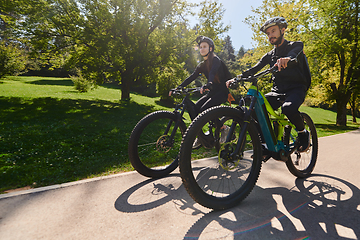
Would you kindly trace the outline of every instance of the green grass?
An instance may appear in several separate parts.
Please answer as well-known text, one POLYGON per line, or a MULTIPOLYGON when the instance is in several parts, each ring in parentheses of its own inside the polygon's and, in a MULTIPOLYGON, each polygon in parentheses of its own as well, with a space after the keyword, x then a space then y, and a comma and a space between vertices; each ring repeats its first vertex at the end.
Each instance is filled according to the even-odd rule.
POLYGON ((37 187, 77 180, 85 178, 119 172, 132 170, 127 153, 127 141, 134 126, 143 116, 160 108, 155 102, 158 98, 150 98, 137 95, 131 95, 133 101, 125 102, 119 102, 120 94, 119 89, 100 87, 88 93, 79 93, 73 89, 72 82, 68 79, 28 77, 19 77, 2 80, 0 87, 0 191, 18 187, 29 186, 37 187))
POLYGON ((347 125, 346 127, 342 127, 336 126, 336 112, 319 108, 312 107, 300 106, 300 111, 307 113, 312 119, 314 122, 317 130, 318 136, 318 137, 322 137, 346 132, 358 129, 360 126, 359 121, 360 123, 360 118, 357 118, 357 123, 352 123, 352 118, 349 114, 347 117, 347 125))
MULTIPOLYGON (((133 170, 128 158, 127 151, 128 139, 133 128, 142 117, 151 112, 161 109, 170 109, 158 104, 159 99, 147 97, 131 93, 131 101, 125 102, 120 102, 120 90, 116 87, 109 85, 100 87, 87 93, 80 93, 75 90, 69 78, 19 77, 12 77, 0 80, 0 192, 10 189, 28 186, 37 187, 67 182, 92 177, 133 170)), ((302 107, 302 111, 307 112, 314 120, 319 132, 319 136, 323 136, 340 133, 356 129, 360 125, 352 124, 345 128, 339 128, 335 126, 336 113, 316 108, 302 107)))

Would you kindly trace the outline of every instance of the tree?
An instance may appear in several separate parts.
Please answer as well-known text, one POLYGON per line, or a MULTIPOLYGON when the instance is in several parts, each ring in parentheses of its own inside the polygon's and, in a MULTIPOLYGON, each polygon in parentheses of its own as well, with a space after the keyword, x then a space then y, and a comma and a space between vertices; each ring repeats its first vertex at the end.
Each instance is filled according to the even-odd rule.
POLYGON ((236 58, 234 52, 235 54, 235 52, 234 48, 232 44, 231 38, 228 34, 223 41, 223 45, 221 53, 222 53, 221 55, 219 54, 224 61, 229 62, 234 62, 236 58))
POLYGON ((20 36, 21 34, 16 27, 18 23, 21 19, 22 14, 26 12, 27 1, 23 0, 16 0, 12 1, 1 1, 0 4, 0 78, 6 75, 16 75, 20 73, 25 70, 25 66, 27 61, 27 54, 24 43, 21 40, 20 36))
POLYGON ((186 8, 186 4, 178 0, 137 1, 133 0, 42 0, 41 6, 36 5, 36 12, 27 19, 25 26, 29 37, 38 53, 44 54, 46 52, 53 57, 68 52, 67 66, 81 69, 83 76, 95 83, 99 84, 107 80, 112 80, 121 83, 121 99, 128 99, 130 95, 130 86, 135 83, 146 83, 155 78, 161 67, 166 65, 170 58, 181 44, 174 26, 183 20, 178 16, 186 8))
POLYGON ((214 41, 215 45, 215 52, 218 51, 216 47, 222 45, 221 35, 226 32, 230 29, 230 25, 224 25, 222 21, 225 10, 223 7, 222 3, 220 3, 216 0, 205 0, 200 3, 202 7, 198 15, 199 20, 198 31, 198 35, 203 35, 209 37, 214 41))
POLYGON ((355 84, 353 74, 360 55, 359 36, 360 25, 359 22, 359 1, 353 0, 317 0, 313 1, 303 0, 264 0, 262 6, 254 10, 258 17, 252 16, 247 18, 246 22, 251 25, 254 30, 254 34, 253 38, 258 44, 254 56, 259 59, 263 53, 271 49, 264 34, 260 34, 259 29, 262 23, 267 19, 274 16, 282 16, 286 18, 289 24, 286 34, 286 38, 293 41, 300 40, 304 42, 305 46, 305 51, 308 57, 313 78, 313 86, 317 85, 317 89, 314 93, 325 90, 328 102, 335 101, 337 108, 337 117, 336 121, 337 125, 346 125, 346 107, 352 94, 352 89, 355 84))
POLYGON ((239 50, 237 54, 237 58, 239 59, 243 58, 246 52, 246 51, 243 45, 242 45, 239 50))
POLYGON ((360 59, 360 53, 359 36, 360 30, 359 13, 359 1, 353 0, 333 0, 329 1, 317 0, 309 2, 313 15, 314 20, 306 18, 305 26, 308 33, 311 34, 311 49, 313 56, 322 62, 321 74, 324 78, 329 77, 329 69, 336 74, 336 78, 326 82, 327 89, 330 97, 336 101, 337 111, 337 115, 336 124, 342 126, 346 126, 347 120, 347 105, 353 93, 353 91, 359 84, 354 77, 354 72, 360 59))
POLYGON ((360 82, 359 84, 360 78, 360 69, 358 66, 354 72, 353 76, 354 82, 353 80, 352 94, 349 104, 350 104, 352 115, 352 122, 356 123, 357 122, 356 117, 357 117, 358 109, 360 105, 360 97, 359 99, 360 93, 360 82))

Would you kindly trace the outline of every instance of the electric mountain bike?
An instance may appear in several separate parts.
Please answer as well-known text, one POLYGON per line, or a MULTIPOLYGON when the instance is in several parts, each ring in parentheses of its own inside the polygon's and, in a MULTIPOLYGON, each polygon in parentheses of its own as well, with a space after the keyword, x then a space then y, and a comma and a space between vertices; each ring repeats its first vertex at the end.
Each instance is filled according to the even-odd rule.
MULTIPOLYGON (((190 96, 192 93, 199 92, 202 87, 198 87, 194 88, 189 88, 173 89, 171 90, 174 95, 185 95, 181 103, 176 105, 173 112, 167 111, 158 111, 148 114, 140 120, 134 128, 130 136, 128 146, 128 153, 130 161, 135 170, 146 177, 155 178, 160 178, 166 176, 176 169, 178 165, 178 155, 183 134, 185 133, 186 127, 184 115, 185 111, 187 111, 192 121, 196 117, 195 104, 191 101, 190 96)), ((201 145, 206 148, 212 148, 214 142, 212 138, 201 132, 199 135, 201 145)))
POLYGON ((276 71, 275 66, 252 77, 247 78, 235 77, 235 83, 241 83, 245 87, 244 81, 252 83, 247 92, 246 97, 241 99, 237 107, 221 106, 211 108, 205 111, 195 118, 184 134, 180 150, 180 157, 179 164, 181 177, 186 190, 194 200, 205 207, 217 210, 227 209, 238 204, 247 197, 254 187, 260 174, 261 164, 271 158, 285 162, 288 169, 293 175, 302 178, 309 176, 313 170, 317 159, 318 147, 318 141, 316 129, 312 120, 306 113, 301 113, 305 126, 310 135, 310 147, 304 152, 298 151, 297 132, 294 125, 279 111, 274 111, 258 87, 258 78, 276 71), (197 135, 200 130, 207 131, 213 131, 216 153, 211 157, 205 158, 191 147, 197 135), (230 129, 225 142, 220 144, 218 132, 222 124, 228 125, 230 129), (261 144, 260 135, 264 138, 265 144, 261 144), (219 126, 219 118, 223 120, 219 126), (260 127, 262 135, 258 132, 260 127), (209 130, 208 126, 213 126, 209 130))

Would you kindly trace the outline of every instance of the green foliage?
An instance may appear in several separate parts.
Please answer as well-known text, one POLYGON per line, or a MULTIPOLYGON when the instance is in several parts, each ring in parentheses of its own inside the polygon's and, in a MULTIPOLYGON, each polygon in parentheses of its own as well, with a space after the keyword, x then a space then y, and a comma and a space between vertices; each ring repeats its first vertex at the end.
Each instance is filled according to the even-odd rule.
POLYGON ((359 19, 360 9, 360 5, 359 1, 351 0, 336 0, 326 1, 318 0, 309 2, 310 9, 313 14, 309 17, 305 18, 304 23, 308 38, 311 43, 310 47, 312 56, 316 57, 316 65, 319 71, 318 80, 324 87, 326 93, 329 101, 335 101, 337 105, 337 125, 346 125, 346 117, 347 105, 357 85, 355 74, 360 58, 360 47, 359 43, 360 39, 360 24, 359 19), (311 21, 313 17, 316 21, 311 21))
POLYGON ((160 0, 152 1, 118 0, 114 1, 108 0, 91 1, 85 0, 17 0, 12 3, 7 1, 1 4, 2 10, 1 15, 2 19, 10 19, 7 23, 9 36, 17 36, 19 41, 27 47, 30 57, 34 62, 33 66, 56 68, 60 67, 69 70, 76 68, 80 69, 83 77, 76 80, 77 85, 85 87, 81 80, 86 79, 91 82, 98 85, 108 81, 112 82, 117 81, 122 89, 121 99, 128 99, 130 95, 130 86, 148 85, 155 82, 160 83, 158 89, 161 95, 165 92, 159 80, 159 71, 178 73, 180 64, 185 63, 184 67, 191 73, 197 65, 193 41, 198 33, 212 37, 221 50, 221 34, 228 30, 230 26, 224 26, 221 21, 224 11, 222 5, 216 1, 202 1, 202 10, 199 14, 200 29, 195 35, 195 30, 188 29, 186 15, 191 14, 191 7, 195 5, 182 0, 160 0))
POLYGON ((171 66, 169 65, 161 70, 159 73, 159 76, 157 82, 157 92, 159 95, 161 100, 169 100, 173 98, 168 96, 169 92, 169 90, 176 87, 181 84, 182 81, 187 77, 188 73, 188 72, 184 70, 184 63, 178 63, 174 62, 171 66))
POLYGON ((232 43, 231 39, 229 35, 227 35, 223 41, 223 46, 222 44, 221 50, 218 54, 219 57, 224 61, 228 68, 230 72, 234 75, 235 75, 234 72, 239 69, 239 65, 236 61, 235 51, 233 46, 232 43))
POLYGON ((225 10, 222 3, 219 3, 218 0, 205 0, 199 3, 202 7, 198 15, 199 21, 199 25, 196 27, 199 35, 210 37, 214 41, 215 45, 215 52, 218 51, 216 46, 222 46, 221 35, 230 29, 230 25, 224 25, 222 21, 225 10))
POLYGON ((81 71, 79 70, 77 70, 77 76, 71 75, 70 76, 71 79, 74 84, 74 87, 77 91, 82 92, 87 92, 92 89, 94 88, 94 84, 90 83, 92 82, 88 80, 83 77, 81 71))
POLYGON ((107 0, 93 1, 81 0, 77 1, 59 0, 51 1, 44 0, 44 5, 38 13, 33 15, 27 25, 27 31, 33 35, 32 40, 36 49, 42 50, 47 49, 60 55, 63 50, 70 53, 66 66, 69 68, 76 67, 80 68, 85 78, 95 83, 100 84, 107 80, 118 81, 122 88, 122 99, 128 99, 131 84, 146 84, 156 79, 157 69, 166 66, 171 56, 175 56, 182 48, 187 41, 181 37, 182 29, 187 26, 181 24, 184 22, 180 16, 188 6, 182 1, 163 0, 151 1, 133 1, 125 0, 111 1, 107 0))
POLYGON ((5 76, 13 75, 17 75, 21 73, 25 70, 26 58, 27 60, 24 50, 19 49, 18 47, 12 44, 7 44, 4 42, 0 42, 0 79, 5 76))
POLYGON ((326 102, 332 104, 336 102, 337 106, 337 124, 342 125, 346 125, 346 107, 352 93, 352 87, 354 84, 354 71, 360 56, 359 33, 360 29, 359 18, 359 1, 353 0, 318 0, 314 1, 302 0, 275 0, 277 1, 264 0, 262 5, 258 8, 254 10, 255 15, 249 17, 245 20, 253 29, 254 33, 253 38, 256 42, 257 46, 253 54, 245 57, 249 63, 254 64, 263 54, 271 49, 270 45, 265 34, 259 31, 260 26, 270 17, 278 16, 282 16, 286 18, 289 24, 285 37, 289 40, 294 41, 303 41, 305 45, 305 53, 307 54, 312 75, 312 89, 309 90, 308 101, 314 104, 318 104, 326 102))

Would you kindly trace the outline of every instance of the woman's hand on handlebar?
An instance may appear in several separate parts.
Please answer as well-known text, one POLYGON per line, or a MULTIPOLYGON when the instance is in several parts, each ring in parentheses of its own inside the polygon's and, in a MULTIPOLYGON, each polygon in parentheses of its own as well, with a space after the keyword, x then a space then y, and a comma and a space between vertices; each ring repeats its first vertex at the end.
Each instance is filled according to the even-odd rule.
POLYGON ((169 92, 169 96, 171 96, 174 91, 179 90, 183 87, 177 86, 179 87, 174 88, 176 89, 171 89, 169 92))
POLYGON ((231 79, 227 81, 226 82, 226 87, 228 88, 235 82, 235 78, 231 79))
POLYGON ((210 82, 205 85, 201 87, 200 92, 202 94, 206 92, 204 91, 210 91, 212 88, 212 83, 210 82))

